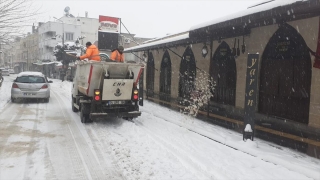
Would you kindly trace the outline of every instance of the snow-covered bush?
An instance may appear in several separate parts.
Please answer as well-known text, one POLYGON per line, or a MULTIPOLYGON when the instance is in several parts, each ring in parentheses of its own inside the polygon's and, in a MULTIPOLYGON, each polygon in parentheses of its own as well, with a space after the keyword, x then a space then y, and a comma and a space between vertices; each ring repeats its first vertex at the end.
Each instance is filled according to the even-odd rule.
POLYGON ((185 101, 188 101, 188 106, 184 107, 181 111, 182 113, 190 115, 195 117, 198 113, 199 109, 208 103, 211 97, 212 99, 213 95, 213 92, 215 84, 215 83, 210 75, 204 71, 200 70, 197 75, 194 82, 194 89, 190 94, 190 99, 185 99, 185 101))
POLYGON ((63 47, 62 43, 57 43, 53 51, 53 53, 56 57, 57 61, 62 61, 64 56, 63 55, 64 53, 75 54, 80 55, 82 53, 80 52, 85 52, 86 48, 79 43, 78 43, 67 41, 68 42, 64 42, 64 46, 63 47))

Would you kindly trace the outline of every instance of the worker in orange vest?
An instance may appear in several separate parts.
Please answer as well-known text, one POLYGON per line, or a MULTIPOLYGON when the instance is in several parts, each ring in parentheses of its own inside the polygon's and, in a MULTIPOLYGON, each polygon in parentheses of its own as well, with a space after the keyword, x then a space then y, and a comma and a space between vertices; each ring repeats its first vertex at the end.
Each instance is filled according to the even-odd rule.
POLYGON ((86 58, 88 58, 90 60, 100 61, 100 56, 98 48, 90 42, 87 42, 86 45, 86 54, 77 57, 78 60, 82 60, 86 58))
POLYGON ((123 50, 124 50, 123 46, 120 46, 116 49, 115 49, 112 51, 110 59, 114 61, 120 62, 124 62, 124 57, 123 50))

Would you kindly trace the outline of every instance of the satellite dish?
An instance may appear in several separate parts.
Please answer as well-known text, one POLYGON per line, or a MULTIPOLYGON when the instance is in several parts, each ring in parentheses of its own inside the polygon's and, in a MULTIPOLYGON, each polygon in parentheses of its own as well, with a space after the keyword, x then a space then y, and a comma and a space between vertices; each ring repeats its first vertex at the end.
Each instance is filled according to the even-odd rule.
POLYGON ((69 13, 70 9, 70 7, 68 6, 66 7, 65 7, 64 11, 67 13, 69 13))

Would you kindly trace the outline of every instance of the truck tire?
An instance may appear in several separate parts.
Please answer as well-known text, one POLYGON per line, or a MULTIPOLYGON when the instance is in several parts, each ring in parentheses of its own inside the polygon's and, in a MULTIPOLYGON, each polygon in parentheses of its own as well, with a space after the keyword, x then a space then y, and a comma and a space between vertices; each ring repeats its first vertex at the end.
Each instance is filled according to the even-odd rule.
POLYGON ((74 112, 78 112, 79 111, 74 105, 76 98, 73 98, 72 96, 72 111, 74 112))
POLYGON ((121 119, 127 120, 133 122, 133 118, 135 117, 124 117, 121 119))
POLYGON ((87 123, 92 122, 89 117, 90 109, 88 105, 84 104, 82 104, 80 110, 80 118, 82 123, 87 123))

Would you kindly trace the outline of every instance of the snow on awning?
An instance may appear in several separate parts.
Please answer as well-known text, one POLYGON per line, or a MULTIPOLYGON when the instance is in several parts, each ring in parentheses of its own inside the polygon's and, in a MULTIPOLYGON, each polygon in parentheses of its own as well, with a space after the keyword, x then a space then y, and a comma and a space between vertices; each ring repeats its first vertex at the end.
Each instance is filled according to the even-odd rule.
POLYGON ((142 51, 145 49, 149 49, 157 47, 160 47, 161 45, 165 47, 167 43, 169 43, 186 40, 189 38, 189 33, 187 32, 183 32, 183 33, 172 35, 157 39, 151 40, 148 41, 150 42, 129 48, 127 48, 123 51, 126 52, 131 52, 142 51))

